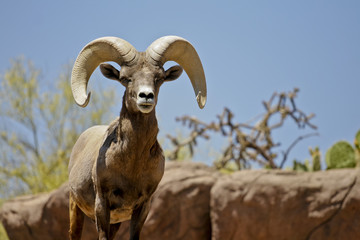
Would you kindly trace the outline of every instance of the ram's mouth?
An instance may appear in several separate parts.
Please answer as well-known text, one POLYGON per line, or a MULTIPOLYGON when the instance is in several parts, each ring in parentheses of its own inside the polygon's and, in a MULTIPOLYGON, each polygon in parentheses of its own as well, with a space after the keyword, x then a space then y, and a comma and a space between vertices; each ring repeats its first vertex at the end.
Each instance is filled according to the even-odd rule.
POLYGON ((149 103, 145 102, 143 103, 138 103, 137 105, 139 109, 142 113, 148 113, 152 111, 154 106, 154 104, 153 103, 149 103))

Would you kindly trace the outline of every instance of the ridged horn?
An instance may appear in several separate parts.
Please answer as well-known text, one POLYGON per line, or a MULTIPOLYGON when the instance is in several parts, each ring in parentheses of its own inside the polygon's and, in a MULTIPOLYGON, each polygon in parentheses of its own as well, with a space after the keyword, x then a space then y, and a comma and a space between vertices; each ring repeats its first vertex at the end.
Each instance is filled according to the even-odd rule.
POLYGON ((121 38, 113 37, 103 37, 94 40, 86 45, 81 51, 78 56, 76 60, 72 71, 71 82, 71 87, 74 99, 78 105, 82 107, 86 107, 90 99, 91 93, 87 94, 87 85, 90 77, 93 72, 100 63, 105 62, 112 61, 117 63, 121 66, 125 64, 128 65, 132 65, 137 59, 138 53, 134 47, 129 43, 121 38))
POLYGON ((166 36, 160 38, 156 40, 148 47, 146 51, 146 55, 149 61, 162 66, 165 62, 170 61, 174 61, 183 67, 187 74, 192 84, 196 97, 199 107, 202 108, 206 105, 207 92, 205 75, 201 61, 195 49, 190 42, 187 41, 187 40, 177 36, 166 36))

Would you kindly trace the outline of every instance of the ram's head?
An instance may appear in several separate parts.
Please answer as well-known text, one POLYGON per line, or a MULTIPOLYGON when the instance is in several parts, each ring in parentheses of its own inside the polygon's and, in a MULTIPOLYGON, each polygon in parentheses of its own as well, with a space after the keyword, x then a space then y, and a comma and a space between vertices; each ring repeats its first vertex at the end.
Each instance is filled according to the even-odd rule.
POLYGON ((126 87, 124 102, 129 111, 147 113, 151 112, 156 105, 159 89, 163 82, 176 80, 181 74, 183 67, 189 77, 193 86, 199 107, 203 108, 206 102, 206 84, 204 72, 199 56, 193 46, 185 39, 175 36, 167 36, 158 39, 151 44, 145 52, 139 52, 129 43, 122 39, 114 37, 107 37, 96 39, 85 46, 76 59, 72 73, 71 84, 73 95, 77 104, 84 107, 88 104, 90 97, 90 93, 87 94, 87 84, 91 75, 99 64, 100 68, 104 76, 110 79, 116 80, 126 87), (165 71, 163 65, 168 61, 176 61, 179 65, 174 66, 165 71), (103 62, 110 62, 110 61, 118 63, 121 68, 118 70, 110 64, 103 62))

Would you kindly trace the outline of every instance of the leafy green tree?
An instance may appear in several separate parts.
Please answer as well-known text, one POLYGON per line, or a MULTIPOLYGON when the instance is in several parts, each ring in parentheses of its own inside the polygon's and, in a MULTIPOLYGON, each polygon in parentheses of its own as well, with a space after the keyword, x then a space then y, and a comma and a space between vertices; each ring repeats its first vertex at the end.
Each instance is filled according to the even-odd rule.
POLYGON ((21 57, 11 61, 11 66, 1 78, 0 103, 0 198, 7 198, 23 194, 43 192, 56 188, 67 180, 67 167, 72 147, 81 132, 92 125, 107 123, 116 116, 109 114, 115 95, 115 90, 95 91, 99 94, 92 96, 92 104, 86 109, 79 108, 73 100, 70 86, 71 64, 67 65, 55 81, 44 81, 40 76, 40 71, 30 62, 21 57))
POLYGON ((9 240, 9 239, 5 230, 3 226, 2 225, 1 223, 0 225, 0 240, 9 240))

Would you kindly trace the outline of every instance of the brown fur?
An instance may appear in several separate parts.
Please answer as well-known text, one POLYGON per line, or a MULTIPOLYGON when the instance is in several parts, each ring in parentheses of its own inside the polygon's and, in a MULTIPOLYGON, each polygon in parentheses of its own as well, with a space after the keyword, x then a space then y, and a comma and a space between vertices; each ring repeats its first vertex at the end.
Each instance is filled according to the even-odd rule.
POLYGON ((148 65, 143 58, 136 66, 129 67, 123 66, 120 72, 107 65, 101 69, 106 77, 117 80, 126 87, 120 117, 115 120, 108 126, 96 126, 87 130, 80 136, 73 149, 69 164, 70 206, 70 239, 81 239, 81 234, 84 214, 95 220, 99 235, 99 239, 113 239, 122 221, 131 219, 130 230, 130 239, 139 239, 141 229, 148 214, 150 199, 163 175, 164 169, 164 158, 162 150, 157 140, 158 126, 155 114, 155 107, 160 86, 163 82, 173 80, 181 75, 180 67, 175 67, 165 72, 161 67, 148 65), (140 98, 139 92, 144 85, 153 90, 154 104, 153 109, 149 112, 144 113, 140 111, 136 101, 140 98))

